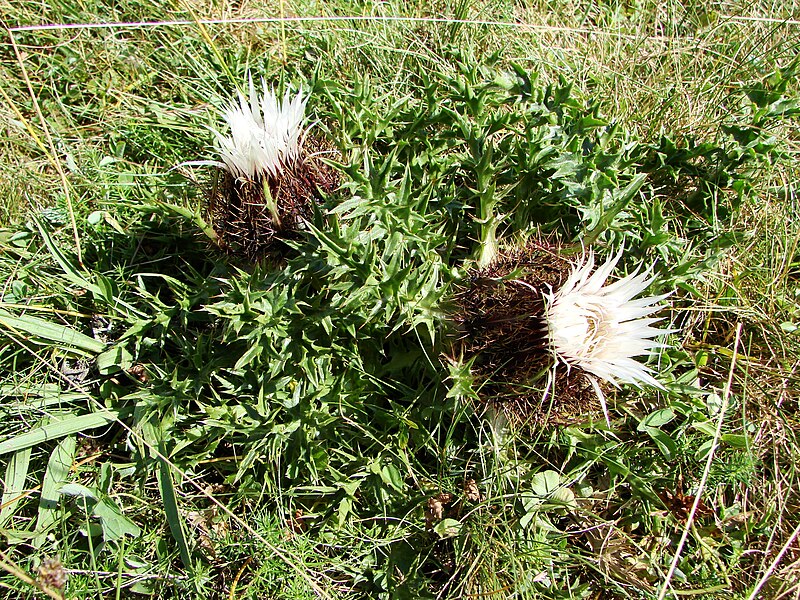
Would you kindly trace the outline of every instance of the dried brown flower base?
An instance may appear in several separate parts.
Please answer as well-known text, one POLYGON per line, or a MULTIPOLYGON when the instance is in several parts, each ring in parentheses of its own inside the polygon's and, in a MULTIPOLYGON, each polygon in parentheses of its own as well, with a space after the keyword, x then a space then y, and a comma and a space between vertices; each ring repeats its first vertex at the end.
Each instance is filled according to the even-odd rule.
MULTIPOLYGON (((573 368, 568 374, 564 365, 559 365, 555 383, 550 388, 545 399, 543 392, 547 386, 544 376, 534 385, 523 386, 512 382, 489 381, 484 388, 485 394, 484 399, 494 407, 501 410, 511 424, 536 427, 545 426, 568 426, 586 422, 588 420, 603 421, 603 413, 596 392, 583 372, 573 368)), ((600 385, 606 395, 610 390, 607 384, 600 381, 600 385)))
POLYGON ((277 240, 294 239, 312 216, 314 203, 322 200, 323 195, 333 192, 339 185, 338 173, 312 155, 306 155, 284 167, 277 177, 263 176, 253 180, 235 177, 227 171, 220 170, 210 193, 209 207, 213 227, 218 237, 218 245, 229 253, 243 256, 251 260, 257 260, 273 249, 277 240), (270 209, 270 203, 265 195, 265 182, 277 211, 270 209))

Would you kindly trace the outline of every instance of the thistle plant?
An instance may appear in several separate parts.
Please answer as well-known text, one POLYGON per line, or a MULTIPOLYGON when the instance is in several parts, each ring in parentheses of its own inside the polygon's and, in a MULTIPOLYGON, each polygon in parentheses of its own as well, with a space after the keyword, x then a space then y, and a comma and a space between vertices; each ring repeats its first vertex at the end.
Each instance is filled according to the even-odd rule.
POLYGON ((466 357, 474 357, 478 375, 486 379, 489 393, 509 397, 509 386, 518 397, 527 396, 523 411, 527 420, 554 388, 570 407, 567 411, 579 415, 599 399, 606 421, 610 422, 603 387, 626 384, 663 388, 648 366, 636 359, 647 358, 665 346, 654 339, 673 330, 653 327, 661 318, 650 316, 664 307, 661 303, 668 295, 637 297, 655 281, 651 268, 636 271, 611 283, 606 283, 622 255, 621 251, 596 268, 594 254, 590 252, 574 263, 565 258, 557 245, 537 243, 501 254, 491 265, 473 271, 469 283, 455 297, 460 311, 456 318, 461 330, 459 349, 466 357), (548 379, 543 390, 532 394, 530 386, 544 376, 548 379))
POLYGON ((239 90, 238 98, 221 109, 221 116, 228 133, 212 128, 216 150, 221 160, 212 162, 222 170, 222 176, 211 191, 211 209, 215 230, 223 247, 254 259, 270 248, 274 239, 292 237, 310 216, 313 202, 320 198, 320 191, 329 192, 336 186, 336 178, 330 170, 305 151, 307 132, 305 110, 308 99, 301 91, 293 94, 287 90, 281 100, 262 78, 260 93, 250 75, 247 96, 239 90))

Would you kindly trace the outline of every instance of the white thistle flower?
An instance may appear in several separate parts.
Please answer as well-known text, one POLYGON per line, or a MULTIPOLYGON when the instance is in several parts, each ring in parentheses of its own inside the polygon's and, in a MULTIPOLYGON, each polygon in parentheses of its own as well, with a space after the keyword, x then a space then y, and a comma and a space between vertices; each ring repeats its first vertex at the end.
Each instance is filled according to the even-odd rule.
POLYGON ((235 177, 244 177, 253 180, 263 175, 277 176, 286 164, 299 156, 303 138, 303 127, 306 99, 299 91, 293 98, 287 90, 281 102, 262 78, 262 92, 260 97, 250 76, 249 85, 249 99, 240 90, 238 102, 234 101, 223 109, 222 116, 231 131, 227 136, 213 129, 217 148, 225 168, 235 177))
MULTIPOLYGON (((545 294, 545 315, 551 348, 557 359, 569 366, 576 366, 588 373, 615 386, 624 383, 640 386, 645 384, 664 389, 652 375, 652 370, 634 358, 652 354, 653 350, 666 347, 652 338, 675 331, 652 326, 662 319, 649 316, 664 307, 658 303, 670 294, 633 299, 654 281, 649 269, 642 273, 636 272, 605 286, 606 281, 622 255, 622 251, 594 270, 594 257, 591 253, 576 264, 567 280, 559 290, 545 294)), ((608 415, 603 395, 597 382, 593 377, 589 378, 601 401, 608 422, 608 415)))

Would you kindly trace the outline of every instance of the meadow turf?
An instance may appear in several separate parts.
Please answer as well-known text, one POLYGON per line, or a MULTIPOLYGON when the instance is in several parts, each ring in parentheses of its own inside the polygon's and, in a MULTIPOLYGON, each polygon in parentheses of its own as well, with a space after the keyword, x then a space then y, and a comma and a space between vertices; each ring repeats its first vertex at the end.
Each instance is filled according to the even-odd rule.
POLYGON ((176 3, 0 0, 5 36, 0 49, 0 441, 0 597, 107 598, 799 598, 800 590, 797 369, 800 346, 798 177, 800 5, 796 0, 680 2, 676 0, 589 1, 313 2, 176 3), (671 293, 662 325, 676 330, 653 367, 665 390, 624 388, 609 393, 610 425, 597 405, 573 410, 556 388, 544 403, 536 383, 524 398, 488 397, 498 389, 457 349, 458 292, 470 283, 474 260, 497 241, 502 252, 533 241, 609 256, 625 247, 618 274, 655 263, 652 294, 671 293), (183 163, 215 159, 209 127, 220 127, 218 111, 250 72, 276 86, 308 90, 311 132, 340 178, 300 236, 256 264, 216 247, 205 202, 214 167, 183 163), (92 26, 38 27, 48 23, 92 26))

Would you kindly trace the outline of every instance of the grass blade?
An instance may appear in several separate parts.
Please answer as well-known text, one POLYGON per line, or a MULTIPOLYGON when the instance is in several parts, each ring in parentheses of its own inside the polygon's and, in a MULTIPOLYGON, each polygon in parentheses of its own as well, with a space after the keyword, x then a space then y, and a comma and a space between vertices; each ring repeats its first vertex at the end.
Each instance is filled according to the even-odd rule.
POLYGON ((102 352, 106 348, 104 343, 67 326, 54 323, 40 318, 27 315, 16 316, 1 308, 0 309, 0 325, 14 331, 22 331, 38 339, 54 342, 61 346, 65 346, 95 354, 102 352))
POLYGON ((64 254, 53 241, 41 219, 33 214, 31 217, 39 232, 45 245, 53 258, 58 264, 69 281, 74 284, 93 293, 97 297, 102 297, 102 291, 97 285, 93 284, 83 277, 68 258, 64 254))
POLYGON ((124 408, 119 410, 107 409, 94 413, 77 416, 70 416, 62 420, 39 427, 31 431, 0 442, 0 455, 15 452, 70 435, 110 424, 131 414, 132 408, 124 408))
POLYGON ((47 229, 40 219, 33 214, 32 218, 46 247, 53 258, 60 267, 69 282, 93 294, 95 299, 106 302, 109 306, 125 316, 134 315, 141 317, 147 316, 119 298, 110 295, 108 291, 84 277, 53 241, 47 229))
POLYGON ((68 436, 60 441, 51 454, 47 466, 42 483, 36 525, 35 529, 38 535, 34 543, 35 546, 40 546, 44 540, 44 536, 51 526, 56 523, 59 517, 59 503, 60 495, 58 490, 68 483, 68 476, 74 460, 77 443, 75 436, 68 436))
MULTIPOLYGON (((173 537, 177 543, 181 559, 184 565, 188 568, 192 567, 190 552, 183 528, 183 524, 177 503, 177 499, 169 465, 163 458, 159 457, 159 468, 156 473, 158 481, 160 494, 163 502, 168 524, 173 537)), ((160 450, 160 454, 164 456, 167 455, 163 446, 160 450)))
POLYGON ((4 483, 4 490, 2 498, 0 502, 0 527, 4 527, 9 518, 13 516, 16 507, 19 501, 25 497, 25 482, 28 472, 31 454, 31 449, 28 448, 18 451, 12 456, 7 465, 4 483))
POLYGON ((91 398, 87 393, 79 391, 64 391, 56 384, 48 383, 28 384, 22 386, 15 384, 0 384, 0 397, 3 403, 3 408, 9 410, 41 410, 49 406, 56 405, 62 406, 74 401, 84 401, 91 398))

